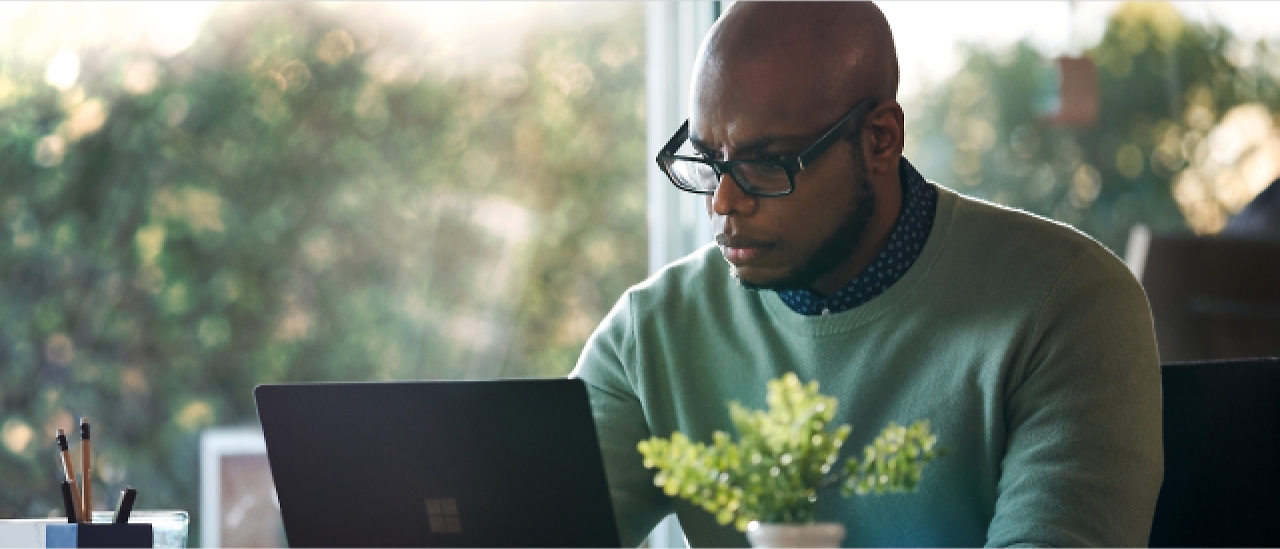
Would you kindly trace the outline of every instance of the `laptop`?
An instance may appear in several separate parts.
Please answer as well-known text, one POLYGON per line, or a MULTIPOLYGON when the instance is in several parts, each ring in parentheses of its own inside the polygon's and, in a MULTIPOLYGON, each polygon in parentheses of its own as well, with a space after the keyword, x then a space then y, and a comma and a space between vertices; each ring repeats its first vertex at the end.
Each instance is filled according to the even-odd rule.
POLYGON ((577 379, 526 379, 522 380, 275 384, 259 385, 254 392, 288 545, 297 547, 618 547, 619 542, 602 460, 584 382, 577 379))

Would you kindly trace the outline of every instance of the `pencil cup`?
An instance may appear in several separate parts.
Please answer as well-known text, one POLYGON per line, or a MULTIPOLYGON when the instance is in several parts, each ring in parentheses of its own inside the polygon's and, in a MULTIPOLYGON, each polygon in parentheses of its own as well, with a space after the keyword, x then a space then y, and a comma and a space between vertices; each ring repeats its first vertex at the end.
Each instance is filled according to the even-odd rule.
POLYGON ((153 538, 152 524, 70 524, 46 524, 45 541, 45 548, 146 548, 152 546, 153 538))
MULTIPOLYGON (((128 520, 130 524, 146 524, 151 526, 153 530, 153 543, 147 547, 164 548, 186 548, 188 536, 189 515, 186 511, 178 510, 133 510, 130 514, 128 520)), ((110 523, 113 519, 113 512, 107 511, 95 511, 92 515, 94 523, 110 523)))

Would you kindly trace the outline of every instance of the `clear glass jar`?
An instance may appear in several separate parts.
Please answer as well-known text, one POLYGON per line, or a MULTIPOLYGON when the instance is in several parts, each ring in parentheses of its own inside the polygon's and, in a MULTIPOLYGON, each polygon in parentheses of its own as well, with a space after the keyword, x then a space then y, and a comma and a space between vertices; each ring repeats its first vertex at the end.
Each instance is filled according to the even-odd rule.
MULTIPOLYGON (((188 512, 179 510, 135 510, 130 513, 128 523, 148 523, 152 525, 153 531, 153 548, 183 548, 187 546, 189 518, 188 512)), ((111 523, 115 514, 111 511, 93 511, 92 516, 92 523, 111 523)))

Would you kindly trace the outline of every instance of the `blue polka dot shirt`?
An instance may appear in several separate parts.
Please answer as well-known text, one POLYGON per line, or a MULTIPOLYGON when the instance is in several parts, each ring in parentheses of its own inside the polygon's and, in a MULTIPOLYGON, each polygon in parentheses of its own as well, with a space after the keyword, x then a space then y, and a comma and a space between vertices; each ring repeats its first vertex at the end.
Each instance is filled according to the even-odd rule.
POLYGON ((932 229, 938 197, 937 188, 925 179, 904 157, 900 165, 900 177, 904 184, 903 207, 885 246, 864 271, 835 293, 825 297, 810 290, 779 290, 778 295, 787 306, 797 313, 810 316, 843 312, 864 304, 882 293, 902 277, 920 255, 932 229))

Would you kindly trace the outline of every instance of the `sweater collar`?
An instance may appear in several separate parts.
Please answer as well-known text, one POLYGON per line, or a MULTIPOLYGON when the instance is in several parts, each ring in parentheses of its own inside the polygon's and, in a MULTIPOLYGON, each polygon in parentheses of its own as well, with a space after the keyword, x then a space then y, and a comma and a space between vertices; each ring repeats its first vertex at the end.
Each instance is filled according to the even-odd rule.
POLYGON ((900 162, 899 170, 903 188, 903 205, 885 246, 865 269, 839 290, 826 297, 807 289, 778 291, 779 298, 794 312, 808 316, 837 313, 853 309, 880 295, 902 277, 918 258, 932 230, 938 198, 937 188, 929 182, 903 157, 900 162))

